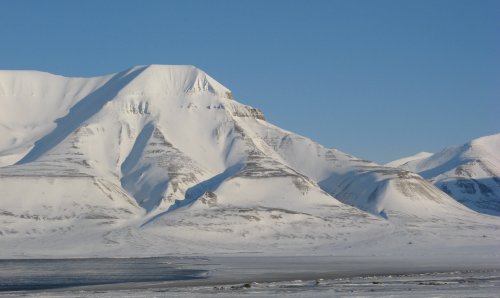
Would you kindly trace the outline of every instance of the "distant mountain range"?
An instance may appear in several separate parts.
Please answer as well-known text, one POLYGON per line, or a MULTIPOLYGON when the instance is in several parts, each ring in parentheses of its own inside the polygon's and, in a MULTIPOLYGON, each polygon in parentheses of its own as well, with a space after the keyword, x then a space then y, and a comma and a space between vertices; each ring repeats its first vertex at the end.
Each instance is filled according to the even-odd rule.
POLYGON ((468 145, 434 154, 422 154, 384 166, 332 149, 268 123, 260 110, 237 102, 228 89, 194 66, 138 66, 116 74, 93 78, 68 78, 36 71, 0 71, 0 257, 53 256, 103 256, 238 253, 259 252, 273 254, 305 253, 309 254, 422 252, 427 249, 450 247, 464 252, 490 250, 499 244, 500 218, 482 214, 469 210, 499 215, 499 135, 478 139, 468 145))
POLYGON ((483 213, 500 216, 500 133, 476 139, 462 145, 447 148, 435 154, 422 153, 386 164, 386 166, 397 167, 419 174, 459 202, 472 209, 483 213))

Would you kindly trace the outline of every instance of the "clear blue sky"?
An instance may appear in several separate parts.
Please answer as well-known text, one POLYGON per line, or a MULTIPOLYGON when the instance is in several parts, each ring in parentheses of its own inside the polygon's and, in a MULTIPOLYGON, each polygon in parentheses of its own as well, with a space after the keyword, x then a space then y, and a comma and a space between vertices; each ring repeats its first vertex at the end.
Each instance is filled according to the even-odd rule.
POLYGON ((36 69, 69 76, 93 76, 116 72, 138 64, 192 64, 202 69, 233 91, 236 100, 262 109, 270 122, 309 137, 329 147, 334 147, 363 158, 384 162, 421 151, 435 152, 448 145, 459 144, 480 136, 500 132, 500 1, 471 0, 391 1, 219 1, 46 1, 0 0, 0 69, 36 69))

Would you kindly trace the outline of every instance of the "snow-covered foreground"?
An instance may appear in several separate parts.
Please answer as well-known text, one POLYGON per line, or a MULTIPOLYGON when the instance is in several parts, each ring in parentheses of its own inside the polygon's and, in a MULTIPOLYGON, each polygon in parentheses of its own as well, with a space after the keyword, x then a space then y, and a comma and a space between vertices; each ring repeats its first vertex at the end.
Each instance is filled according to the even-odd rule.
POLYGON ((500 290, 500 261, 481 257, 459 259, 447 257, 408 258, 342 257, 255 257, 169 258, 135 259, 95 259, 2 261, 0 285, 4 289, 0 296, 5 297, 98 297, 191 297, 196 296, 211 297, 220 296, 231 297, 235 296, 258 297, 276 296, 297 297, 374 297, 495 297, 500 290), (11 287, 17 284, 20 291, 5 291, 9 283, 11 287))

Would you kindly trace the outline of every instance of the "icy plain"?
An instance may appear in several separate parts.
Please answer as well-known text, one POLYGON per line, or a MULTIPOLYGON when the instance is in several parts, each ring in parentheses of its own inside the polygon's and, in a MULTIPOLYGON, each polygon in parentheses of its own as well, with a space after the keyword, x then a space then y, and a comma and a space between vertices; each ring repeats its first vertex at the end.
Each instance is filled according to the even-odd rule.
POLYGON ((500 264, 487 259, 461 260, 450 258, 432 258, 410 259, 361 257, 272 257, 250 256, 246 257, 171 257, 136 259, 77 259, 55 260, 20 260, 0 261, 3 271, 0 271, 0 296, 7 297, 186 297, 200 296, 205 297, 226 296, 266 297, 270 296, 301 297, 374 297, 494 297, 500 288, 500 272, 496 270, 500 264))

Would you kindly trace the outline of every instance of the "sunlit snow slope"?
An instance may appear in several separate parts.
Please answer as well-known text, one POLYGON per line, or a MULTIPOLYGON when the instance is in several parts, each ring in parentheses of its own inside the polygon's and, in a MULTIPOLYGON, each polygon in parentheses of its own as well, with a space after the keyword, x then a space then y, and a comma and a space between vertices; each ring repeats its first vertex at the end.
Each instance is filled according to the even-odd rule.
POLYGON ((405 159, 389 163, 388 166, 397 166, 403 169, 418 173, 461 203, 476 211, 493 215, 500 216, 500 134, 496 134, 476 139, 460 146, 447 148, 435 154, 413 156, 405 159))
POLYGON ((461 205, 418 175, 402 169, 381 166, 320 145, 306 138, 281 129, 265 121, 262 111, 233 101, 231 92, 204 72, 192 66, 151 65, 135 67, 112 75, 94 78, 66 78, 36 71, 0 71, 0 233, 0 256, 17 256, 162 255, 176 253, 264 252, 269 253, 335 253, 339 252, 366 253, 371 250, 394 251, 413 243, 410 248, 419 251, 424 247, 447 245, 455 247, 489 247, 498 245, 499 219, 478 214, 461 205), (479 234, 486 236, 474 242, 479 234))

